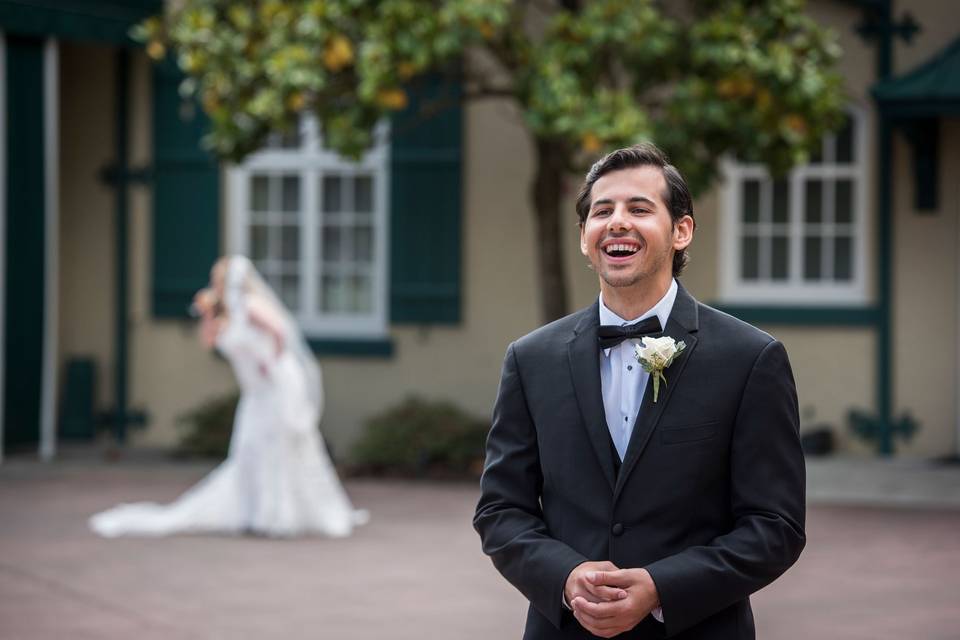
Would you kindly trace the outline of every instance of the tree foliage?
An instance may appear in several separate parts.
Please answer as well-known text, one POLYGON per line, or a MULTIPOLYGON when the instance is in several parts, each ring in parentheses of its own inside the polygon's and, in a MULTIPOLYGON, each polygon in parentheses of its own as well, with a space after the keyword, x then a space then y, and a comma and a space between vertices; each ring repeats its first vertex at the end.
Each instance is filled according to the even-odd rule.
POLYGON ((172 46, 187 78, 183 91, 197 94, 214 125, 209 142, 217 153, 236 160, 261 146, 270 131, 287 128, 306 110, 316 111, 324 125, 328 144, 351 156, 369 147, 376 122, 408 104, 404 86, 417 76, 446 67, 471 50, 489 53, 495 64, 467 65, 467 97, 509 96, 519 103, 531 133, 538 138, 560 139, 591 155, 647 137, 667 148, 697 184, 704 186, 721 154, 732 150, 782 170, 803 160, 828 127, 835 126, 843 101, 840 79, 832 69, 839 52, 831 35, 803 14, 801 0, 699 1, 682 6, 650 0, 591 0, 576 11, 546 3, 499 0, 186 0, 172 4, 165 17, 150 19, 138 29, 152 56, 159 58, 172 46))
MULTIPOLYGON (((777 174, 804 160, 826 131, 838 125, 844 100, 839 76, 833 69, 839 53, 834 36, 803 13, 803 0, 557 0, 174 0, 163 16, 148 20, 137 29, 152 58, 163 58, 171 49, 185 74, 184 94, 196 94, 213 122, 208 144, 221 156, 237 160, 261 146, 269 132, 291 127, 304 111, 314 111, 321 121, 328 146, 355 157, 372 143, 376 122, 408 105, 408 89, 426 74, 456 68, 463 72, 463 99, 498 97, 509 98, 519 107, 531 136, 551 158, 549 172, 577 170, 603 151, 651 138, 666 150, 697 192, 708 186, 716 175, 719 158, 729 153, 765 163, 777 174)), ((535 209, 556 207, 534 196, 535 209)))

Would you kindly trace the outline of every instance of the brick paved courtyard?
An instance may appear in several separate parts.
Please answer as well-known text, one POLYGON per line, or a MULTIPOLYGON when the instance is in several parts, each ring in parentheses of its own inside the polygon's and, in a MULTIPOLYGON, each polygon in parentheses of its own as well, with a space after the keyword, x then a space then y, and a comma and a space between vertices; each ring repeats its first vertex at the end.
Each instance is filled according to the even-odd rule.
MULTIPOLYGON (((471 485, 352 480, 346 485, 357 505, 371 510, 374 520, 348 540, 272 540, 240 537, 180 536, 164 539, 102 540, 86 531, 86 516, 118 502, 145 499, 168 501, 201 477, 210 466, 159 460, 110 464, 97 461, 40 463, 13 459, 0 468, 0 639, 27 639, 214 638, 481 639, 519 637, 525 608, 523 598, 502 581, 479 549, 479 540, 469 524, 478 491, 471 485)), ((960 634, 960 510, 832 506, 811 506, 808 518, 808 547, 798 564, 784 578, 754 597, 759 637, 765 640, 956 639, 960 634)))

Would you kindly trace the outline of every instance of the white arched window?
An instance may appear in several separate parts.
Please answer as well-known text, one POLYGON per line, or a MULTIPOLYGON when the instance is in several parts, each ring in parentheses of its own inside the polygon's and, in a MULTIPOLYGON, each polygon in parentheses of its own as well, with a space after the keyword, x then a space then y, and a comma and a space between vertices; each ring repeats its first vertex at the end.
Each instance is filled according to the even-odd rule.
POLYGON ((723 303, 780 306, 815 305, 857 305, 867 302, 865 275, 866 215, 866 137, 865 118, 859 110, 850 108, 844 126, 835 133, 824 137, 821 147, 808 164, 796 167, 781 178, 773 179, 764 166, 733 161, 726 163, 721 235, 720 293, 723 303))

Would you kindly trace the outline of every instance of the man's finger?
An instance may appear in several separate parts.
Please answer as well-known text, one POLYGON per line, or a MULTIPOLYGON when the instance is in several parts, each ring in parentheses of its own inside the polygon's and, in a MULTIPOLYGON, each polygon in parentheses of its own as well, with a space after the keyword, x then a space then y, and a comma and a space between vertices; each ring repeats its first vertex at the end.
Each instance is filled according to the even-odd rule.
POLYGON ((598 601, 615 601, 625 599, 628 595, 625 590, 615 587, 611 587, 604 585, 595 585, 587 581, 583 581, 584 588, 598 601))
POLYGON ((587 614, 582 612, 575 612, 574 615, 578 622, 587 630, 594 635, 602 637, 609 637, 614 635, 618 632, 619 627, 616 621, 604 620, 598 620, 594 619, 587 614))
POLYGON ((581 612, 593 619, 599 621, 618 617, 623 613, 624 609, 620 601, 612 602, 593 603, 581 597, 576 597, 571 605, 575 612, 581 612))
POLYGON ((585 577, 587 582, 594 585, 604 585, 612 587, 621 587, 626 588, 632 586, 636 582, 629 571, 625 570, 615 570, 613 571, 596 571, 588 572, 585 577))
POLYGON ((627 630, 624 626, 620 625, 618 621, 609 621, 595 622, 590 619, 585 614, 581 614, 576 618, 581 626, 595 636, 607 638, 613 637, 627 630))

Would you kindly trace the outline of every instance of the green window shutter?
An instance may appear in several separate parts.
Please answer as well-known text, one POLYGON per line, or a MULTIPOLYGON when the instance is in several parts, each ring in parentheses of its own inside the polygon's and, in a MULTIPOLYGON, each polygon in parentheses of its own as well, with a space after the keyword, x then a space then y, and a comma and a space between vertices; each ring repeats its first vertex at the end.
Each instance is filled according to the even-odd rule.
POLYGON ((194 293, 207 282, 210 268, 219 254, 219 218, 220 208, 218 164, 211 154, 201 148, 200 141, 208 122, 201 109, 192 102, 184 102, 177 91, 182 75, 171 66, 154 66, 153 79, 153 115, 154 172, 153 207, 153 314, 158 317, 184 317, 194 293))
POLYGON ((6 198, 5 281, 0 281, 0 296, 5 296, 5 343, 3 354, 5 371, 3 401, 0 405, 4 427, 2 437, 6 446, 34 443, 39 440, 44 336, 45 250, 46 240, 44 174, 47 160, 44 156, 44 89, 43 40, 6 35, 6 67, 0 81, 5 84, 6 104, 6 148, 0 147, 0 153, 5 153, 6 193, 0 196, 6 198))
POLYGON ((460 87, 431 80, 415 91, 410 91, 410 104, 392 120, 391 155, 391 206, 390 315, 392 323, 440 324, 457 324, 461 315, 461 134, 462 111, 459 102, 460 87), (426 119, 420 112, 422 106, 436 105, 438 100, 454 102, 450 106, 426 119))

